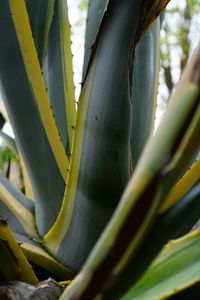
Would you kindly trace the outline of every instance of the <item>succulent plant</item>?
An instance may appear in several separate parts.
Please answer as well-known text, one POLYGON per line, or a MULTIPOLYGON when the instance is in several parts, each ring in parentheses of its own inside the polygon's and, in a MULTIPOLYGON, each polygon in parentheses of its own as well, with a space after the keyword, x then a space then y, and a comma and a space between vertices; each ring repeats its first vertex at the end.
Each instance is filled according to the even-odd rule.
MULTIPOLYGON (((59 299, 121 299, 128 300, 165 298, 199 282, 200 246, 200 229, 189 232, 200 217, 200 161, 198 154, 200 143, 199 135, 200 125, 200 48, 197 49, 184 71, 169 100, 169 104, 160 125, 154 133, 159 67, 159 45, 160 23, 159 15, 169 1, 147 0, 93 0, 89 2, 85 41, 85 53, 80 98, 76 106, 74 91, 70 29, 66 0, 0 0, 0 72, 1 94, 7 113, 1 111, 1 129, 7 117, 10 121, 16 138, 9 141, 20 160, 25 189, 24 193, 15 187, 0 173, 0 280, 18 280, 35 285, 40 281, 51 277, 63 284, 69 284, 59 299)), ((46 299, 54 299, 49 286, 49 296, 45 294, 46 299)))

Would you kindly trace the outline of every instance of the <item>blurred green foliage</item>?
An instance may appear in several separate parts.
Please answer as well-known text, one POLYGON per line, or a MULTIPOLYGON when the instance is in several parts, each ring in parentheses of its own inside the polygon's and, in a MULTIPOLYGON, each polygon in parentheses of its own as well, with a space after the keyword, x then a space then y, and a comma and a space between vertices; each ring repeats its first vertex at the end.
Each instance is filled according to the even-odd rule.
POLYGON ((78 8, 81 10, 86 10, 88 5, 88 0, 81 0, 79 4, 78 3, 78 8))
POLYGON ((4 144, 0 145, 0 170, 3 170, 4 167, 6 162, 8 162, 12 160, 12 159, 16 159, 16 157, 12 150, 7 146, 7 145, 4 144))

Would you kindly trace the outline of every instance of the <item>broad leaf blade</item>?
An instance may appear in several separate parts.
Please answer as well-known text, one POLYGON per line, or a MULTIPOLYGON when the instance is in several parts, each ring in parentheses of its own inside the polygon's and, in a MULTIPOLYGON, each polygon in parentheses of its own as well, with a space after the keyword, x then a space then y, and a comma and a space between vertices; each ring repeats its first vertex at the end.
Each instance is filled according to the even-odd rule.
POLYGON ((38 59, 37 54, 34 43, 30 26, 24 0, 20 0, 17 4, 13 1, 9 1, 9 7, 14 28, 17 40, 16 48, 18 46, 20 50, 25 71, 28 78, 29 87, 30 87, 34 101, 36 102, 40 117, 47 137, 49 142, 56 161, 64 180, 66 180, 67 176, 67 168, 69 163, 58 132, 50 105, 44 82, 42 77, 41 70, 38 59))
POLYGON ((19 267, 17 264, 16 259, 14 259, 12 251, 11 251, 6 243, 0 239, 0 254, 1 252, 0 259, 0 279, 1 281, 6 280, 15 280, 20 279, 20 274, 21 272, 19 267))
POLYGON ((193 185, 200 179, 200 157, 198 160, 194 162, 192 166, 188 171, 178 182, 171 190, 164 201, 162 206, 160 209, 161 212, 166 210, 167 209, 172 205, 175 203, 188 192, 193 185))
POLYGON ((23 160, 22 156, 20 154, 20 162, 22 174, 24 187, 24 191, 26 196, 30 199, 34 201, 33 187, 32 186, 29 175, 28 174, 26 167, 23 160))
POLYGON ((46 53, 46 52, 48 36, 54 12, 54 8, 55 0, 25 0, 26 2, 26 6, 29 17, 32 32, 36 48, 38 54, 38 58, 42 67, 46 53))
POLYGON ((120 275, 114 287, 110 289, 106 295, 106 299, 117 299, 125 293, 135 284, 147 268, 152 262, 158 254, 163 246, 170 240, 178 238, 183 235, 189 232, 193 226, 199 218, 200 212, 200 180, 187 194, 174 205, 169 209, 163 213, 157 216, 156 220, 154 224, 137 255, 129 262, 124 270, 120 275))
POLYGON ((138 161, 144 147, 149 137, 153 132, 155 116, 155 111, 157 95, 158 83, 160 48, 159 42, 160 36, 160 19, 158 18, 151 28, 146 33, 136 47, 135 52, 135 58, 133 66, 132 91, 132 116, 131 145, 131 149, 133 169, 134 169, 138 161))
POLYGON ((200 47, 185 70, 184 74, 171 100, 165 115, 155 135, 149 140, 134 174, 127 187, 121 199, 121 201, 113 217, 85 263, 85 265, 77 278, 68 290, 65 295, 72 299, 74 295, 88 298, 92 291, 92 297, 96 296, 100 293, 105 293, 105 290, 114 283, 127 264, 138 252, 148 233, 154 222, 160 206, 170 188, 175 184, 182 171, 192 158, 194 153, 199 146, 200 106, 199 99, 200 92, 198 66, 200 55, 200 47), (84 281, 80 280, 84 275, 84 281))
POLYGON ((136 299, 147 300, 152 300, 156 299, 165 298, 181 290, 190 286, 199 281, 200 256, 199 252, 200 242, 200 230, 196 230, 196 231, 189 234, 184 237, 174 241, 170 241, 159 255, 157 258, 138 283, 123 297, 120 299, 127 300, 132 300, 136 299))
POLYGON ((95 37, 97 33, 103 13, 105 8, 106 0, 100 0, 102 1, 96 0, 89 0, 86 24, 85 40, 84 57, 82 76, 83 80, 85 77, 86 71, 88 66, 89 60, 92 50, 93 43, 95 42, 95 37))
POLYGON ((41 235, 48 231, 53 224, 56 218, 60 208, 65 184, 60 173, 42 124, 35 101, 26 71, 19 46, 8 2, 4 0, 0 2, 0 32, 1 38, 4 42, 4 47, 1 47, 0 52, 1 93, 8 111, 10 120, 14 131, 17 145, 22 156, 32 183, 36 206, 36 218, 38 229, 41 235), (48 216, 46 213, 48 210, 48 216))
POLYGON ((68 266, 76 271, 80 268, 100 234, 110 218, 117 204, 130 176, 130 161, 129 157, 130 143, 131 103, 129 95, 129 62, 130 48, 135 46, 133 37, 137 30, 139 6, 134 2, 126 1, 122 3, 111 1, 109 7, 104 15, 90 60, 88 71, 79 102, 72 155, 69 176, 63 205, 55 226, 45 237, 45 245, 60 261, 67 262, 68 266))
MULTIPOLYGON (((131 142, 132 165, 135 167, 143 148, 154 128, 155 111, 158 85, 159 61, 159 44, 160 20, 158 19, 152 26, 137 45, 135 51, 135 57, 133 65, 133 75, 131 91, 132 105, 132 119, 131 142)), ((89 1, 86 27, 85 42, 85 49, 83 71, 83 79, 84 79, 95 39, 105 7, 106 1, 93 0, 95 1, 89 1)))
POLYGON ((55 2, 54 14, 48 38, 48 42, 47 53, 43 70, 43 74, 46 84, 50 101, 62 142, 67 152, 69 159, 71 154, 72 139, 75 123, 75 101, 73 77, 72 64, 71 41, 71 37, 70 26, 68 18, 67 5, 65 0, 59 0, 55 2))
POLYGON ((31 240, 25 236, 24 235, 16 234, 15 232, 15 237, 16 239, 19 243, 22 251, 26 257, 28 261, 38 266, 52 274, 57 278, 62 279, 60 280, 66 279, 66 280, 70 279, 74 276, 72 272, 66 267, 62 264, 54 259, 53 257, 48 254, 42 246, 41 241, 36 239, 35 240, 31 240))
MULTIPOLYGON (((19 268, 19 279, 31 284, 35 284, 38 283, 38 280, 34 273, 34 272, 31 266, 26 259, 14 237, 9 228, 6 222, 2 219, 0 219, 0 242, 1 242, 0 246, 4 245, 10 251, 11 257, 7 256, 8 259, 14 259, 18 268, 19 268)), ((6 267, 1 264, 1 268, 6 267)), ((6 278, 7 280, 12 279, 10 278, 6 278)))
POLYGON ((0 215, 8 220, 9 225, 13 231, 24 234, 25 233, 31 237, 37 237, 35 222, 33 201, 29 199, 21 192, 12 186, 8 180, 1 174, 0 175, 0 215))

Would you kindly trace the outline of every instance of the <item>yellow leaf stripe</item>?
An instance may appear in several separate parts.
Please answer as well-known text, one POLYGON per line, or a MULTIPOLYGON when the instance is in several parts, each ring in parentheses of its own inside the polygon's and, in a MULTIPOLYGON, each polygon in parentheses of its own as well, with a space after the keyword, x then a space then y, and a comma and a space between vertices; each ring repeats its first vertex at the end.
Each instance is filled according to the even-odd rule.
POLYGON ((54 156, 64 180, 66 183, 67 175, 67 171, 69 162, 67 157, 58 132, 55 122, 46 90, 41 71, 32 35, 29 21, 24 0, 20 0, 16 1, 9 0, 9 4, 16 33, 19 44, 21 51, 22 56, 27 75, 33 95, 38 107, 43 125, 54 156))
POLYGON ((21 272, 21 280, 31 284, 37 284, 38 282, 38 280, 31 266, 28 262, 26 258, 21 250, 19 245, 16 241, 6 222, 1 219, 0 220, 0 240, 5 241, 9 247, 10 250, 12 251, 13 255, 16 259, 17 263, 20 268, 21 272))
POLYGON ((36 232, 35 221, 33 214, 19 202, 14 198, 4 186, 1 182, 0 184, 0 198, 8 208, 16 217, 19 222, 22 226, 24 230, 27 234, 28 236, 37 238, 38 237, 36 232))
POLYGON ((47 19, 47 21, 45 26, 44 43, 45 47, 44 45, 45 52, 44 50, 43 55, 41 61, 42 65, 43 65, 45 58, 46 51, 48 40, 48 35, 51 25, 54 13, 55 0, 50 0, 48 3, 47 12, 47 16, 50 16, 47 19))
POLYGON ((78 179, 80 163, 84 132, 84 126, 86 118, 86 114, 87 110, 89 97, 91 89, 91 84, 93 77, 93 73, 95 66, 95 62, 91 67, 91 72, 89 73, 87 78, 88 82, 84 87, 81 94, 79 101, 78 108, 74 139, 72 147, 72 156, 70 161, 69 174, 65 191, 63 202, 57 219, 55 223, 48 233, 44 236, 43 242, 50 252, 56 253, 60 246, 60 244, 65 236, 69 227, 73 211, 74 203, 75 202, 76 190, 78 179))
POLYGON ((200 158, 198 158, 198 159, 186 173, 172 189, 167 196, 163 203, 163 204, 160 209, 160 213, 162 213, 168 209, 184 196, 190 189, 200 178, 200 158))
POLYGON ((24 242, 19 241, 20 243, 20 247, 27 258, 30 261, 38 265, 59 277, 61 279, 70 279, 74 276, 72 272, 66 267, 57 261, 52 257, 43 249, 34 245, 24 242))
POLYGON ((59 25, 60 31, 61 51, 61 55, 63 75, 63 79, 64 83, 63 83, 65 99, 66 110, 67 120, 68 134, 70 146, 70 150, 72 146, 72 139, 74 131, 75 119, 75 113, 76 115, 75 106, 74 86, 73 79, 73 72, 71 47, 70 32, 70 27, 68 17, 67 8, 67 4, 65 0, 60 0, 58 1, 59 9, 59 19, 60 23, 59 25))
POLYGON ((25 195, 30 199, 34 201, 34 196, 31 183, 26 167, 21 154, 20 155, 20 162, 23 178, 24 185, 25 189, 25 195))

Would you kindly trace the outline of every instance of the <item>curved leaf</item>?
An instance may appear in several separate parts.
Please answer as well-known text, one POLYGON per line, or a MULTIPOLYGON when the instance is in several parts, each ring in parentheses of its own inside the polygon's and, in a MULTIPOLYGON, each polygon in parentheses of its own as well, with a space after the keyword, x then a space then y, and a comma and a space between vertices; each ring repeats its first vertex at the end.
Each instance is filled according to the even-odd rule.
POLYGON ((54 14, 48 38, 48 42, 47 53, 45 63, 43 70, 43 75, 45 79, 49 97, 62 142, 67 152, 68 157, 70 158, 72 142, 72 138, 75 124, 75 101, 73 77, 72 64, 71 42, 70 35, 70 27, 68 18, 67 5, 66 0, 59 0, 55 2, 54 14))
POLYGON ((94 244, 112 215, 130 175, 130 161, 129 157, 130 143, 131 108, 129 84, 129 75, 130 51, 134 48, 138 36, 133 40, 139 25, 143 33, 143 23, 138 25, 140 6, 135 2, 126 1, 120 2, 111 0, 103 17, 90 60, 88 72, 79 101, 73 148, 68 180, 65 195, 65 199, 56 223, 49 233, 44 238, 45 245, 58 260, 66 263, 73 270, 77 271, 85 260, 94 244))
MULTIPOLYGON (((135 57, 133 65, 132 92, 132 118, 131 143, 132 164, 135 167, 140 155, 149 136, 152 132, 154 127, 155 111, 158 85, 159 63, 159 43, 160 21, 158 18, 157 20, 143 37, 136 47, 135 53, 135 57)), ((106 1, 93 0, 95 1, 90 1, 89 0, 85 39, 85 48, 83 72, 83 79, 84 79, 89 60, 96 34, 97 34, 100 23, 105 7, 106 1)))
POLYGON ((20 154, 20 162, 22 174, 24 187, 25 195, 30 199, 34 201, 34 198, 33 189, 30 178, 27 171, 26 167, 23 160, 22 156, 20 154))
POLYGON ((164 298, 173 294, 190 286, 199 281, 200 255, 199 251, 200 243, 200 230, 197 230, 177 240, 171 241, 165 246, 163 250, 141 279, 133 288, 129 290, 127 294, 120 299, 127 300, 132 300, 136 299, 147 300, 154 300, 164 298))
POLYGON ((2 175, 0 173, 0 215, 7 219, 9 225, 13 231, 20 233, 25 233, 31 237, 37 237, 34 214, 34 206, 32 201, 28 199, 25 195, 11 185, 9 181, 2 175))
POLYGON ((83 80, 85 77, 86 71, 88 66, 89 60, 92 50, 93 43, 95 42, 95 37, 97 33, 105 7, 107 1, 105 0, 89 0, 88 7, 86 24, 85 41, 84 54, 84 58, 82 76, 83 80))
POLYGON ((39 61, 41 66, 43 65, 45 56, 46 55, 47 45, 48 36, 53 16, 54 12, 54 10, 55 0, 25 0, 27 12, 28 12, 31 28, 38 56, 39 61))
POLYGON ((158 82, 160 50, 159 40, 160 38, 160 22, 159 17, 141 40, 136 47, 135 54, 135 58, 133 66, 132 91, 132 116, 131 145, 131 149, 133 169, 134 169, 137 163, 145 145, 150 135, 153 133, 155 116, 155 111, 158 87, 158 82))
POLYGON ((129 262, 124 270, 120 275, 117 280, 114 287, 110 289, 106 295, 106 299, 118 299, 129 289, 135 284, 150 264, 155 258, 158 254, 162 247, 171 239, 179 238, 181 236, 189 232, 193 226, 199 218, 200 212, 200 180, 187 194, 169 209, 163 213, 157 216, 156 220, 153 226, 143 244, 140 250, 133 259, 129 262))
POLYGON ((56 127, 55 122, 49 102, 41 72, 34 43, 26 9, 25 5, 24 0, 21 0, 17 2, 9 1, 9 6, 18 44, 21 52, 23 63, 25 68, 26 74, 28 78, 32 96, 37 104, 40 115, 45 131, 56 161, 64 180, 66 180, 67 176, 68 159, 67 158, 56 127))
MULTIPOLYGON (((14 259, 16 264, 19 269, 19 279, 31 284, 37 284, 38 280, 34 273, 34 272, 31 266, 26 259, 20 248, 18 243, 17 243, 6 222, 2 219, 0 219, 0 246, 2 248, 1 246, 4 245, 4 251, 6 247, 7 249, 11 254, 10 256, 6 255, 10 262, 10 259, 14 259)), ((9 267, 6 264, 6 266, 3 264, 7 262, 5 261, 4 263, 0 265, 0 268, 5 268, 9 267)), ((14 278, 5 278, 9 280, 14 278)), ((1 252, 1 259, 3 258, 1 252)), ((13 273, 12 276, 14 275, 13 273)))
POLYGON ((20 269, 18 265, 17 264, 16 260, 13 256, 13 254, 6 243, 0 239, 0 254, 1 252, 0 259, 0 279, 1 281, 6 280, 15 280, 20 278, 20 269))
POLYGON ((15 234, 15 237, 19 243, 22 251, 28 260, 30 262, 46 270, 61 280, 66 279, 66 280, 70 279, 74 276, 72 272, 66 267, 57 261, 51 256, 42 248, 42 244, 39 241, 35 240, 31 240, 24 236, 23 235, 15 234))
POLYGON ((110 222, 92 251, 80 273, 70 287, 64 294, 67 298, 72 299, 75 295, 81 299, 87 299, 87 297, 94 297, 105 292, 115 281, 131 259, 137 254, 143 242, 154 222, 160 206, 167 193, 174 184, 182 171, 191 159, 194 153, 199 146, 200 110, 199 96, 200 92, 198 66, 200 55, 200 47, 185 70, 182 78, 173 94, 169 105, 161 124, 156 133, 149 141, 142 156, 134 174, 122 196, 121 201, 110 222))
POLYGON ((167 209, 175 203, 188 192, 193 185, 200 179, 200 158, 198 158, 187 172, 171 190, 164 201, 160 209, 161 212, 165 211, 167 209))
MULTIPOLYGON (((0 1, 0 33, 2 41, 4 41, 4 47, 0 47, 0 72, 1 92, 8 111, 10 120, 15 134, 17 145, 25 163, 33 188, 36 211, 36 220, 38 229, 41 235, 50 229, 56 218, 61 206, 65 184, 59 170, 51 149, 40 118, 28 76, 25 67, 13 22, 10 12, 9 2, 5 0, 0 1), (48 210, 48 216, 46 213, 48 210)), ((15 9, 19 10, 24 2, 20 0, 17 4, 22 3, 15 9)), ((62 167, 65 167, 64 161, 60 155, 62 167)), ((35 64, 31 56, 30 60, 31 64, 35 64)), ((23 28, 29 27, 26 21, 23 28)), ((11 1, 14 6, 15 2, 11 1)), ((22 12, 25 14, 23 7, 22 12)), ((53 134, 51 130, 49 134, 53 134)))

